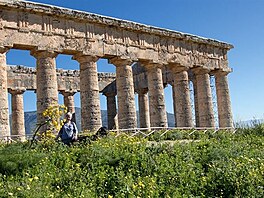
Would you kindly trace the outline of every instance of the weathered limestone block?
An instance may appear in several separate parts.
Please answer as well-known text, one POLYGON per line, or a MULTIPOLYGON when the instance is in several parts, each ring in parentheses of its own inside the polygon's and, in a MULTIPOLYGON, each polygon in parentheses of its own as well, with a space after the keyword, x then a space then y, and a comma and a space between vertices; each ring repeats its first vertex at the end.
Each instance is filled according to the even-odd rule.
POLYGON ((88 130, 95 131, 99 129, 102 125, 101 118, 100 104, 99 91, 98 78, 97 69, 97 65, 96 63, 99 58, 98 57, 90 56, 80 54, 73 57, 80 63, 80 85, 81 107, 81 120, 82 130, 88 130))
POLYGON ((198 112, 199 120, 199 126, 197 127, 215 127, 214 114, 213 109, 212 96, 210 84, 210 76, 207 69, 203 69, 202 67, 198 67, 191 70, 194 72, 196 85, 195 85, 197 92, 198 109, 199 113, 198 112))
POLYGON ((25 132, 24 113, 23 94, 25 91, 25 89, 19 88, 21 89, 13 90, 9 89, 9 93, 13 94, 12 95, 12 135, 15 135, 11 138, 13 139, 23 141, 25 140, 25 132))
POLYGON ((137 90, 143 89, 147 89, 148 85, 147 78, 147 74, 144 67, 139 64, 141 63, 136 63, 132 66, 133 74, 134 88, 137 90))
POLYGON ((231 104, 229 91, 227 75, 229 72, 219 70, 214 72, 213 73, 215 77, 216 89, 217 99, 218 115, 219 123, 219 127, 233 127, 233 121, 231 108, 231 104))
POLYGON ((0 135, 1 137, 0 138, 4 138, 10 135, 9 117, 8 106, 8 99, 7 80, 7 74, 6 57, 6 53, 8 50, 8 49, 0 47, 0 102, 0 135))
POLYGON ((143 66, 145 66, 147 70, 148 86, 149 105, 150 119, 150 123, 151 127, 168 127, 167 120, 166 109, 165 104, 164 89, 162 77, 162 70, 161 68, 162 66, 158 64, 153 64, 147 63, 143 66))
POLYGON ((8 78, 8 88, 15 89, 19 87, 22 87, 26 89, 27 90, 36 90, 36 69, 34 68, 21 66, 19 65, 17 66, 8 66, 8 74, 7 72, 8 78))
MULTIPOLYGON (((32 51, 31 53, 37 60, 36 78, 37 90, 37 123, 41 123, 45 122, 45 117, 42 116, 42 112, 52 105, 57 105, 58 103, 58 90, 57 79, 56 68, 55 59, 57 55, 58 54, 51 51, 32 51)), ((40 132, 42 132, 46 130, 46 126, 44 125, 40 130, 40 132)))
POLYGON ((137 124, 136 116, 135 101, 134 89, 133 76, 132 69, 131 67, 132 61, 128 59, 113 58, 115 59, 110 59, 110 62, 116 66, 116 86, 117 90, 118 108, 118 124, 120 129, 136 128, 137 124))
MULTIPOLYGON (((7 72, 8 80, 7 82, 8 88, 16 89, 18 87, 23 87, 27 90, 36 90, 36 69, 31 67, 22 66, 18 65, 19 66, 8 66, 7 72)), ((58 91, 70 91, 79 92, 80 90, 80 71, 78 70, 69 70, 57 69, 57 77, 58 91)), ((99 89, 100 92, 102 92, 104 88, 115 81, 116 77, 115 73, 98 73, 99 89)))
POLYGON ((150 122, 149 109, 148 94, 147 96, 148 90, 146 89, 141 89, 137 91, 138 93, 139 112, 140 129, 141 128, 145 128, 150 129, 150 122))
POLYGON ((181 49, 183 50, 178 50, 178 52, 176 51, 168 56, 167 62, 171 65, 179 65, 187 67, 190 67, 190 62, 191 56, 188 56, 192 53, 185 54, 187 53, 184 51, 185 53, 183 53, 184 48, 186 48, 190 45, 187 44, 184 44, 181 49))
POLYGON ((67 91, 76 92, 80 90, 80 71, 78 70, 69 70, 57 69, 57 73, 58 89, 60 91, 67 91))
POLYGON ((107 111, 108 129, 110 130, 114 129, 118 129, 116 124, 115 123, 115 117, 117 116, 116 101, 116 94, 114 93, 104 93, 105 97, 106 95, 107 103, 107 111))
POLYGON ((101 93, 104 89, 106 87, 112 83, 115 82, 116 78, 116 74, 114 73, 98 73, 99 86, 99 90, 101 93))
POLYGON ((174 103, 176 112, 174 112, 176 115, 176 119, 177 127, 193 127, 192 116, 191 104, 190 97, 189 82, 188 75, 188 71, 187 73, 188 68, 182 67, 178 65, 172 65, 171 68, 174 78, 174 87, 173 85, 174 93, 174 103))

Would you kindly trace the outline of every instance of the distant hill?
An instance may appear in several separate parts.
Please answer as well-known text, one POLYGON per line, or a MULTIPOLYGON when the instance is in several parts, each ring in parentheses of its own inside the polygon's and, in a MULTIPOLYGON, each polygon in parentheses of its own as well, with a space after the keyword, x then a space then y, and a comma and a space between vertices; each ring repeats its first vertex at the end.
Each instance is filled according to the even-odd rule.
POLYGON ((36 111, 32 111, 30 112, 26 112, 24 113, 25 123, 25 128, 26 134, 30 134, 34 132, 36 127, 37 120, 37 116, 36 111))
MULTIPOLYGON (((37 123, 36 116, 36 111, 32 111, 30 112, 26 112, 24 113, 25 121, 25 126, 26 134, 30 134, 35 131, 36 125, 36 121, 37 123)), ((264 119, 255 119, 257 120, 240 121, 235 123, 235 127, 243 127, 243 128, 247 127, 251 127, 259 123, 264 123, 264 119)), ((81 109, 77 107, 76 109, 75 107, 76 116, 76 120, 77 120, 76 124, 78 129, 80 130, 81 128, 81 109)), ((168 125, 170 127, 175 127, 174 114, 170 113, 167 113, 168 125)), ((101 110, 102 120, 102 125, 107 127, 107 111, 105 110, 101 110)), ((137 112, 137 117, 138 119, 137 123, 139 123, 139 112, 137 112)), ((10 123, 11 121, 11 114, 10 116, 10 123)))
POLYGON ((251 119, 253 120, 239 121, 235 122, 234 125, 236 128, 247 128, 256 126, 256 125, 264 123, 264 119, 251 119))
MULTIPOLYGON (((30 112, 26 112, 24 113, 25 119, 25 126, 26 134, 30 134, 35 131, 36 125, 37 120, 36 111, 32 111, 30 112)), ((76 117, 76 124, 78 129, 80 130, 81 128, 81 109, 77 107, 76 109, 75 107, 76 117)), ((175 125, 174 118, 174 114, 170 113, 167 113, 168 122, 168 126, 170 127, 174 127, 175 125)), ((107 127, 107 110, 101 110, 102 121, 102 125, 107 127)), ((139 123, 139 114, 137 111, 137 115, 138 121, 137 123, 139 123)))

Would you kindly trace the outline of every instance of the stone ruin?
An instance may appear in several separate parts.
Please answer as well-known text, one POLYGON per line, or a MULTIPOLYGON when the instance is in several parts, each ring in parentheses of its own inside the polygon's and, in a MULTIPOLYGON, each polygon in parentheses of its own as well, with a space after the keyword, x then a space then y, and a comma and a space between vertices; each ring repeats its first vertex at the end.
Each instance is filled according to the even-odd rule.
POLYGON ((24 135, 23 93, 28 90, 35 90, 37 98, 37 122, 40 123, 44 121, 41 113, 50 105, 58 102, 58 93, 63 94, 65 104, 73 113, 74 109, 73 95, 80 91, 82 130, 97 130, 101 125, 99 91, 107 97, 108 125, 110 129, 114 127, 114 119, 118 113, 118 125, 120 129, 133 129, 137 126, 136 111, 134 97, 137 92, 139 101, 140 127, 146 129, 167 127, 167 121, 164 94, 164 85, 171 84, 173 89, 173 101, 176 127, 185 128, 211 128, 215 127, 210 76, 215 78, 215 86, 217 98, 218 124, 219 128, 232 128, 233 124, 227 75, 232 71, 228 65, 227 52, 234 47, 231 44, 174 31, 94 14, 30 2, 14 0, 0 0, 0 121, 0 138, 10 137, 10 131, 8 109, 8 92, 12 94, 12 135, 24 135), (6 63, 6 53, 11 49, 29 50, 32 56, 36 57, 36 69, 23 67, 9 67, 6 63), (58 54, 72 55, 79 63, 80 71, 67 71, 56 69, 55 60, 58 54), (102 74, 97 72, 97 61, 100 57, 106 59, 112 64, 116 66, 116 74, 102 74), (190 97, 189 83, 193 83, 194 93, 195 115, 193 115, 190 97), (195 116, 195 123, 192 121, 195 116))

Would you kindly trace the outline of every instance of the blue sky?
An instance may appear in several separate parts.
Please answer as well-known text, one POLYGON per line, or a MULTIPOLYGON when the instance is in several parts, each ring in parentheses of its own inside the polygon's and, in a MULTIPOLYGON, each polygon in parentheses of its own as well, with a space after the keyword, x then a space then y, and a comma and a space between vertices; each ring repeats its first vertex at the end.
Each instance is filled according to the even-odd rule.
MULTIPOLYGON (((141 23, 160 27, 182 32, 215 39, 233 44, 236 47, 228 53, 229 65, 233 68, 233 72, 229 76, 229 80, 233 112, 235 121, 257 118, 264 119, 264 13, 264 0, 128 0, 36 0, 32 1, 80 10, 117 18, 129 20, 141 23)), ((7 64, 18 64, 31 66, 35 66, 35 59, 29 55, 29 51, 21 51, 11 50, 7 56, 7 64)), ((58 68, 73 69, 78 69, 78 63, 72 60, 70 56, 60 55, 56 59, 58 68)), ((24 96, 25 100, 24 107, 26 111, 36 110, 36 102, 35 94, 31 92, 26 92, 24 96)), ((165 89, 166 99, 166 107, 168 112, 173 112, 171 92, 170 87, 165 89)), ((98 64, 98 71, 113 71, 114 67, 110 65, 104 60, 100 60, 98 64)), ((101 98, 101 108, 106 110, 106 103, 103 95, 101 98)), ((76 106, 80 106, 79 98, 79 94, 75 94, 76 106)), ((60 103, 63 99, 60 95, 60 103)))

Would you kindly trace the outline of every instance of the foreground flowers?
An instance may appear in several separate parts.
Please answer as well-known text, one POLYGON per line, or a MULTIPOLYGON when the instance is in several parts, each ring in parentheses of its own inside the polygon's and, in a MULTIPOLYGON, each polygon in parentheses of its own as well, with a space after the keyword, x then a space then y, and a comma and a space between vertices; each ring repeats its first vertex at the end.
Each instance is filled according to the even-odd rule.
MULTIPOLYGON (((38 144, 33 148, 29 149, 26 143, 22 144, 2 145, 0 149, 0 194, 4 196, 25 197, 130 197, 222 197, 263 197, 264 171, 264 159, 263 155, 264 145, 263 130, 253 131, 240 130, 234 135, 226 132, 195 134, 189 137, 186 132, 175 131, 165 137, 170 139, 182 137, 189 138, 189 141, 176 142, 172 144, 161 143, 149 144, 146 139, 130 138, 124 135, 116 137, 113 133, 108 138, 103 138, 89 144, 80 144, 69 148, 61 144, 38 144), (31 193, 37 190, 38 195, 31 193)), ((156 135, 149 138, 158 140, 156 135)))

